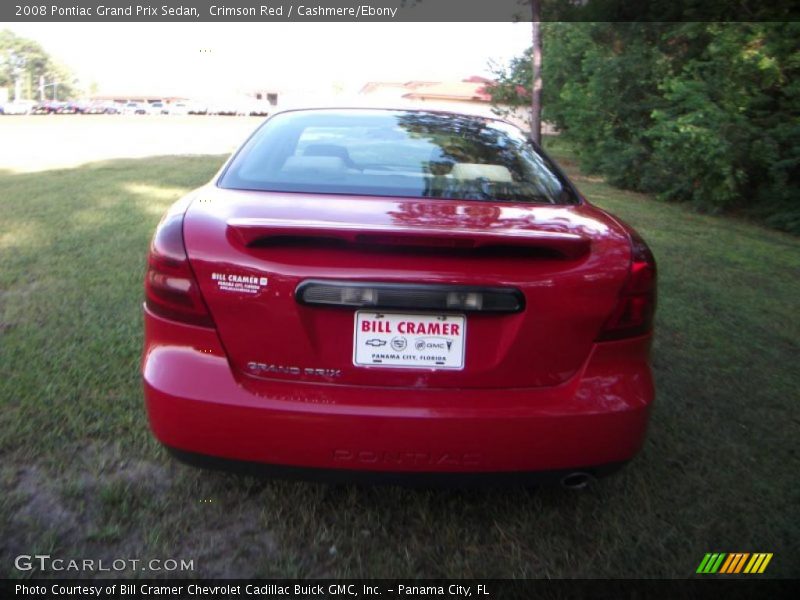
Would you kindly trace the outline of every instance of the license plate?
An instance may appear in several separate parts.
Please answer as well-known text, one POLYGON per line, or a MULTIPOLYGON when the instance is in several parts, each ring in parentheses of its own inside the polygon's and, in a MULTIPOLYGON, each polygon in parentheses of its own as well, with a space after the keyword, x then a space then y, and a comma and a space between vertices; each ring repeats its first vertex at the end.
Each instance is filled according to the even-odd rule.
POLYGON ((359 311, 355 313, 355 323, 353 361, 356 366, 372 366, 435 369, 462 369, 464 364, 466 329, 466 319, 464 315, 408 314, 359 311))

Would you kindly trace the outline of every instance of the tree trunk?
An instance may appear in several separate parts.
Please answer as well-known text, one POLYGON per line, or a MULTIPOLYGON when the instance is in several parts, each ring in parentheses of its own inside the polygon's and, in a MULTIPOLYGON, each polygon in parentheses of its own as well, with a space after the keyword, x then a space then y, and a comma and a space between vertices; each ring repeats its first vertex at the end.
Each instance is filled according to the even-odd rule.
POLYGON ((532 20, 532 51, 531 55, 532 65, 532 93, 531 100, 530 137, 537 144, 541 144, 541 106, 542 84, 541 70, 542 56, 541 29, 540 30, 541 10, 541 4, 540 0, 531 0, 532 20))

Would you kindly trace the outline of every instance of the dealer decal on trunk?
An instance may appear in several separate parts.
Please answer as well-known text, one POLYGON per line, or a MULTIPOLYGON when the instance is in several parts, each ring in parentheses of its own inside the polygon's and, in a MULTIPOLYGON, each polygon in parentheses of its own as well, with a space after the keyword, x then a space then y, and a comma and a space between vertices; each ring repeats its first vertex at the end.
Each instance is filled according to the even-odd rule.
POLYGON ((250 294, 256 294, 268 285, 268 278, 266 277, 232 273, 222 273, 212 272, 211 279, 217 283, 217 286, 220 291, 245 293, 250 294))

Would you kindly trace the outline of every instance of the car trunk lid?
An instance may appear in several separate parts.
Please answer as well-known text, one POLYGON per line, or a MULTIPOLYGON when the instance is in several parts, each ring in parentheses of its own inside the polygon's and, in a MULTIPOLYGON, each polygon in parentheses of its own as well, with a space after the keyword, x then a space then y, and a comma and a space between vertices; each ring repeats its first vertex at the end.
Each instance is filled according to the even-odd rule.
POLYGON ((185 217, 184 234, 188 256, 233 368, 245 383, 250 378, 290 379, 304 382, 371 386, 461 388, 539 387, 562 384, 582 366, 616 301, 627 274, 631 247, 625 230, 603 212, 587 204, 567 206, 224 190, 209 186, 201 190, 185 217), (436 345, 438 362, 403 361, 420 344, 436 345))

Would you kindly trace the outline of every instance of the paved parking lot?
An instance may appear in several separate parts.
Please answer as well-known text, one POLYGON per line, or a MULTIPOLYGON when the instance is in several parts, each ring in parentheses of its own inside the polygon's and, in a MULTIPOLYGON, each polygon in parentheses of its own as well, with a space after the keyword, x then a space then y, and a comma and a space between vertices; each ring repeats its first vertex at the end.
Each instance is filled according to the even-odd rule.
POLYGON ((30 115, 0 117, 0 171, 29 172, 76 166, 90 162, 119 158, 136 158, 162 155, 217 154, 229 153, 263 121, 263 117, 184 116, 104 115, 30 115))

